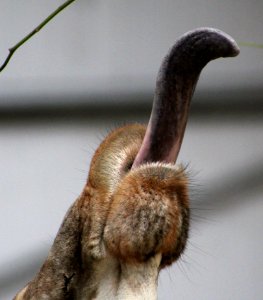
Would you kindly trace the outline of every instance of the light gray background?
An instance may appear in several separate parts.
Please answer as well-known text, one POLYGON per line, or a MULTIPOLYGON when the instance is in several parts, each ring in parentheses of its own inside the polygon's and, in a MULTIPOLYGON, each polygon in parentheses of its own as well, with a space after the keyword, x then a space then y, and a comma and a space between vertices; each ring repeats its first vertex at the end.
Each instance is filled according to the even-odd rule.
MULTIPOLYGON (((7 68, 0 76, 0 282, 0 300, 10 299, 35 273, 44 259, 67 209, 80 192, 85 183, 91 157, 98 144, 110 129, 120 124, 133 121, 146 121, 149 115, 156 74, 161 61, 167 50, 181 34, 196 27, 211 26, 224 30, 238 41, 263 43, 263 1, 257 1, 173 1, 98 1, 78 0, 17 52, 7 68)), ((162 273, 159 282, 159 299, 257 299, 262 299, 263 253, 262 225, 263 209, 263 156, 262 152, 263 140, 262 101, 263 49, 241 47, 241 55, 234 59, 222 59, 209 64, 200 79, 179 161, 189 165, 192 181, 192 221, 190 238, 186 252, 180 261, 162 273)), ((3 61, 8 49, 27 33, 63 1, 12 1, 2 0, 0 4, 0 54, 3 61)))

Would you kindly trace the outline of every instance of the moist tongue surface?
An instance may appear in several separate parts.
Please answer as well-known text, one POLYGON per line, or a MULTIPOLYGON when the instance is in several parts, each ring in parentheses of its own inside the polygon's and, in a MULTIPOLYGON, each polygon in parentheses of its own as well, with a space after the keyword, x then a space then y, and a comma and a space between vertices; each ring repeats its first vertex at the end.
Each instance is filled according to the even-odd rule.
POLYGON ((159 71, 157 78, 154 100, 151 116, 143 142, 134 162, 133 168, 147 162, 156 162, 160 161, 164 162, 173 163, 176 161, 181 145, 187 121, 188 113, 191 100, 197 81, 202 70, 208 62, 220 57, 229 57, 238 55, 239 49, 235 41, 227 34, 219 30, 211 28, 201 28, 187 33, 180 38, 170 50, 164 59, 159 71))

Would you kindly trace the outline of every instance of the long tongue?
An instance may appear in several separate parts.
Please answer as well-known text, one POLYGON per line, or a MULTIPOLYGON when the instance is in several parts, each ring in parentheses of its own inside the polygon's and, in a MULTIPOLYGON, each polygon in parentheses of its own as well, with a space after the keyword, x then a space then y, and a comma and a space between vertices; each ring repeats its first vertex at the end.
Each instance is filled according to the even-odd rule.
POLYGON ((133 163, 134 168, 144 163, 161 161, 175 163, 180 149, 186 125, 190 103, 197 82, 200 74, 205 65, 210 61, 220 57, 233 57, 239 55, 239 49, 235 41, 227 34, 219 30, 211 28, 201 28, 189 32, 182 36, 170 50, 164 59, 160 68, 157 78, 154 100, 150 119, 142 145, 133 163))

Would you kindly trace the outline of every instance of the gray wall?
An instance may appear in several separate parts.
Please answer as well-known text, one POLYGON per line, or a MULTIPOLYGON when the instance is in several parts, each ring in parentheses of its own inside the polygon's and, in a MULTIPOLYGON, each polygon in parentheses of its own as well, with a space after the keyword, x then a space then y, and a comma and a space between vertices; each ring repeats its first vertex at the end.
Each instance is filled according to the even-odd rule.
MULTIPOLYGON (((129 121, 146 121, 150 112, 150 106, 156 73, 162 58, 177 37, 194 27, 207 26, 217 27, 232 35, 238 41, 263 43, 262 24, 263 1, 255 1, 171 1, 85 1, 79 0, 60 15, 27 44, 17 52, 7 68, 0 76, 0 251, 0 300, 8 300, 34 275, 45 257, 67 209, 81 191, 86 179, 92 154, 109 129, 129 121)), ((189 166, 191 176, 192 206, 191 234, 186 253, 178 263, 162 272, 159 284, 159 299, 262 299, 263 253, 262 227, 263 207, 263 158, 262 154, 263 138, 263 108, 262 101, 263 49, 241 47, 241 55, 234 59, 219 60, 210 64, 205 70, 200 79, 179 161, 189 166)), ((2 59, 9 48, 63 1, 11 1, 2 0, 0 6, 1 43, 0 51, 2 59)))
MULTIPOLYGON (((74 95, 91 95, 104 92, 125 91, 131 92, 147 90, 151 91, 154 85, 155 76, 161 60, 169 48, 180 35, 187 31, 197 27, 209 26, 218 28, 225 31, 231 35, 239 42, 251 42, 262 43, 263 39, 262 33, 263 21, 262 17, 263 7, 263 1, 196 0, 174 1, 170 0, 158 1, 144 0, 140 1, 100 0, 78 0, 18 51, 5 72, 1 74, 0 91, 0 105, 24 105, 30 101, 34 103, 41 102, 40 95, 46 96, 44 101, 53 103, 53 95, 66 94, 73 96, 66 101, 75 101, 74 95), (23 103, 14 100, 14 95, 26 98, 23 103), (30 95, 38 96, 31 99, 30 95)), ((262 84, 263 71, 262 49, 242 47, 240 56, 236 59, 218 61, 208 66, 201 79, 200 89, 245 88, 255 88, 262 84)), ((0 52, 3 60, 8 48, 12 46, 33 28, 63 1, 14 1, 2 0, 0 6, 1 16, 0 20, 1 36, 0 52)))

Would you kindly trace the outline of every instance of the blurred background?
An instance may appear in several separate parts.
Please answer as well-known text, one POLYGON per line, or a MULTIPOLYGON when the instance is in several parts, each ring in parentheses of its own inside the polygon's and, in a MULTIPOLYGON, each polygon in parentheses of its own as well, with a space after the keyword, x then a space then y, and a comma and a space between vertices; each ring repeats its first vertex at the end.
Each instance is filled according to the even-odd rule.
MULTIPOLYGON (((45 258, 67 209, 81 191, 85 183, 92 154, 106 133, 116 126, 131 122, 147 122, 150 113, 156 75, 162 59, 169 48, 180 35, 196 27, 209 26, 218 28, 233 36, 237 42, 263 43, 263 1, 206 0, 162 1, 78 0, 59 15, 36 36, 17 51, 7 67, 0 75, 0 252, 0 300, 8 300, 34 276, 45 258)), ((222 59, 210 63, 202 73, 192 105, 190 117, 179 161, 189 166, 191 176, 192 212, 191 233, 187 249, 180 261, 161 273, 158 291, 159 299, 235 299, 242 300, 263 298, 263 240, 262 236, 263 208, 263 48, 242 47, 238 58, 222 59)), ((2 0, 0 4, 0 60, 4 61, 10 47, 15 44, 64 1, 2 0)))

